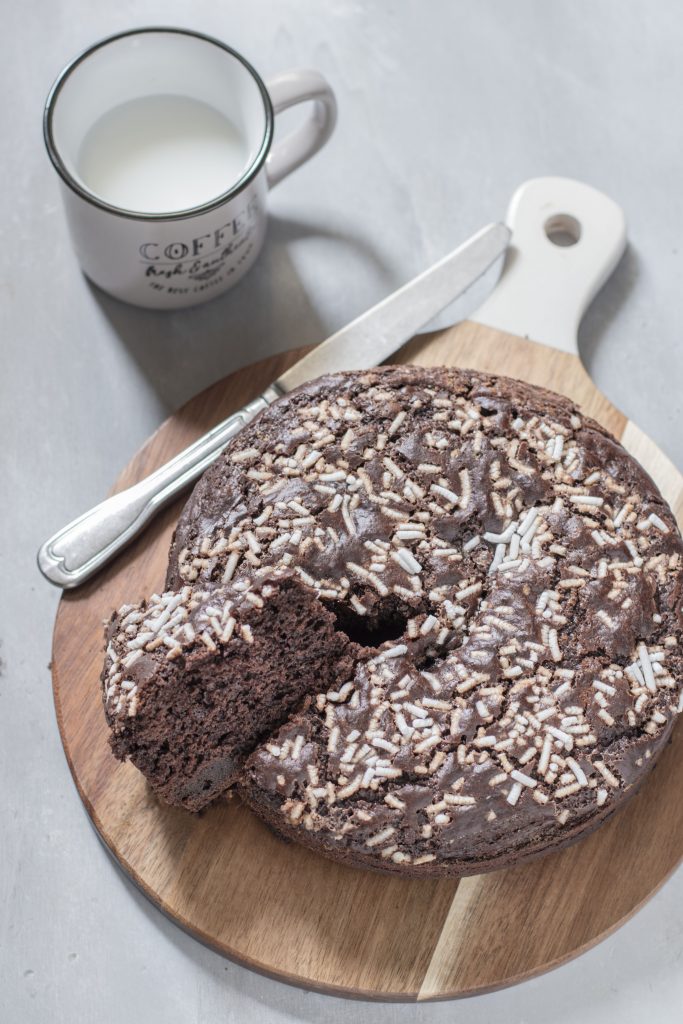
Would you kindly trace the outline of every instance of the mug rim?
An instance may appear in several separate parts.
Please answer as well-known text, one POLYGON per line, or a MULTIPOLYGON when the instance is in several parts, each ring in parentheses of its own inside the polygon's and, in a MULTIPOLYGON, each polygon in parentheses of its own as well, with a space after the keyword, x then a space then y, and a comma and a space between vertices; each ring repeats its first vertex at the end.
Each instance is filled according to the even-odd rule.
POLYGON ((188 219, 199 216, 217 209, 244 190, 254 179, 264 165, 273 140, 274 114, 272 103, 264 81, 256 70, 244 56, 227 44, 213 36, 191 29, 167 26, 149 26, 126 30, 106 37, 89 46, 64 66, 51 87, 46 100, 43 118, 43 136, 48 155, 55 169, 64 183, 83 200, 108 213, 131 220, 161 222, 188 219), (67 168, 61 156, 53 134, 53 116, 60 93, 67 80, 80 64, 101 48, 122 38, 149 33, 170 33, 193 37, 215 45, 240 62, 256 83, 263 101, 265 117, 265 132, 258 152, 241 177, 227 190, 205 203, 178 211, 145 213, 110 204, 80 184, 67 168))

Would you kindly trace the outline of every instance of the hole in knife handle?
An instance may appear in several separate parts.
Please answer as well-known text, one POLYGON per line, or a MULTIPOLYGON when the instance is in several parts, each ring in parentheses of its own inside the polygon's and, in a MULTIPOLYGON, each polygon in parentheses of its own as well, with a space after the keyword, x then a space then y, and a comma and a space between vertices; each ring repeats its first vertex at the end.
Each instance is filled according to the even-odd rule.
POLYGON ((581 236, 581 224, 577 219, 568 214, 557 214, 549 218, 545 223, 544 227, 545 233, 549 240, 555 245, 562 247, 568 247, 576 244, 579 240, 581 236))

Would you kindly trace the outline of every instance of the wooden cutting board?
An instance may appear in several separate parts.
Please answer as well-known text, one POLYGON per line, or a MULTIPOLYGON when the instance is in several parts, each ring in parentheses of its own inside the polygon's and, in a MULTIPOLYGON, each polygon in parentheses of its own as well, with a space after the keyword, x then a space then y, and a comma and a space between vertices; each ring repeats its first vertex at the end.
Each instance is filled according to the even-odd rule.
MULTIPOLYGON (((680 724, 641 791, 597 832, 568 849, 523 866, 460 880, 405 880, 342 867, 277 838, 237 800, 219 802, 198 816, 160 805, 135 767, 115 761, 109 750, 98 679, 102 661, 102 620, 124 601, 135 600, 163 586, 169 541, 182 501, 167 510, 100 576, 62 598, 56 619, 52 667, 55 703, 63 744, 78 790, 98 833, 120 865, 154 903, 185 929, 229 958, 288 982, 334 994, 378 999, 425 1000, 466 995, 515 983, 574 957, 620 926, 659 888, 679 863, 683 852, 683 729, 680 724)), ((399 353, 396 361, 467 367, 507 374, 566 393, 619 438, 650 472, 683 524, 683 477, 648 438, 596 390, 574 353, 540 345, 479 323, 465 322, 451 329, 418 338, 399 353)), ((163 424, 120 475, 114 490, 133 484, 258 393, 303 352, 271 358, 232 375, 200 394, 163 424)), ((566 326, 546 325, 556 345, 572 336, 566 326)), ((503 315, 524 324, 525 304, 510 308, 503 315)), ((580 306, 598 279, 593 271, 590 288, 581 290, 580 306)), ((507 266, 501 284, 512 280, 507 266)), ((605 277, 606 258, 598 262, 605 277)))

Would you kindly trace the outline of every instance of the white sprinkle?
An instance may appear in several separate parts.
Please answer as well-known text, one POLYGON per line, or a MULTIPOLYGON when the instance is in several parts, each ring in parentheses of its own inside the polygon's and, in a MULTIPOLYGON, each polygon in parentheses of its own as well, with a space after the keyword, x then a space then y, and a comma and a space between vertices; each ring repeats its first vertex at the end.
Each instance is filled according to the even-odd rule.
POLYGON ((614 788, 619 788, 619 781, 612 773, 603 762, 595 761, 594 766, 607 782, 614 788))
POLYGON ((537 781, 529 776, 517 770, 513 770, 509 775, 518 783, 527 787, 533 788, 537 785, 537 781))
POLYGON ((389 436, 392 436, 399 428, 406 418, 407 413, 404 411, 400 411, 395 417, 391 423, 388 429, 389 436))
POLYGON ((670 531, 667 525, 656 513, 651 513, 648 517, 649 521, 654 526, 661 532, 666 534, 670 531))
POLYGON ((629 677, 640 686, 645 686, 645 680, 641 671, 640 665, 636 662, 625 667, 624 670, 629 677))
POLYGON ((233 577, 240 559, 240 552, 235 550, 231 552, 228 558, 223 575, 222 580, 223 583, 229 582, 233 577))
MULTIPOLYGON (((427 671, 422 671, 421 675, 428 683, 433 692, 437 693, 441 691, 442 687, 440 680, 435 674, 427 671)), ((429 703, 429 698, 424 698, 424 703, 428 706, 436 707, 440 702, 433 703, 429 703)), ((439 642, 439 638, 437 636, 437 643, 439 642)), ((449 705, 444 710, 448 710, 449 705)))
POLYGON ((371 741, 371 743, 374 747, 385 750, 391 753, 396 753, 400 749, 397 745, 381 737, 374 737, 371 741))
POLYGON ((218 649, 212 638, 210 634, 206 630, 200 635, 200 639, 210 651, 214 652, 218 649))
POLYGON ((511 787, 506 799, 507 803, 513 806, 516 805, 522 792, 523 788, 522 784, 519 782, 515 782, 511 787))
POLYGON ((492 787, 496 786, 508 780, 508 775, 504 772, 502 772, 497 774, 489 779, 488 784, 491 788, 492 787))
POLYGON ((535 507, 531 507, 527 512, 517 527, 517 534, 523 537, 537 518, 539 513, 539 509, 535 507))
POLYGON ((409 738, 413 735, 414 729, 407 724, 405 718, 401 712, 396 712, 395 717, 396 724, 402 736, 409 738))
MULTIPOLYGON (((488 574, 494 573, 502 563, 505 554, 506 548, 504 543, 498 543, 495 549, 494 557, 488 569, 488 574)), ((486 535, 484 535, 484 539, 486 539, 486 535)))
POLYGON ((415 866, 430 862, 436 859, 435 854, 423 854, 412 861, 413 866, 415 866))
POLYGON ((320 452, 316 450, 312 450, 301 462, 302 469, 307 470, 313 467, 322 457, 320 452))
POLYGON ((358 791, 361 786, 363 775, 357 775, 350 783, 341 789, 338 790, 337 795, 337 799, 342 800, 346 799, 358 791))
POLYGON ((444 802, 450 806, 471 806, 476 804, 476 800, 474 797, 457 794, 446 793, 444 796, 444 802))
POLYGON ((615 528, 619 528, 632 510, 632 505, 626 503, 614 517, 613 522, 615 528))
POLYGON ((290 757, 293 760, 297 760, 300 756, 304 743, 304 737, 302 734, 298 734, 296 737, 291 750, 290 757))
POLYGON ((422 566, 415 558, 409 550, 405 548, 400 548, 395 552, 393 552, 391 557, 408 573, 412 575, 419 574, 422 570, 422 566))
POLYGON ((229 616, 224 627, 220 638, 222 643, 228 643, 232 636, 236 623, 235 617, 229 616))
POLYGON ((587 777, 577 762, 571 757, 566 757, 566 763, 570 770, 574 775, 579 785, 585 787, 588 783, 587 777))
POLYGON ((657 687, 647 646, 641 643, 638 648, 638 653, 645 683, 648 689, 652 692, 656 692, 657 687))
POLYGON ((388 457, 383 457, 383 463, 384 465, 395 478, 395 479, 400 480, 404 478, 405 474, 395 462, 388 457))
POLYGON ((129 669, 143 654, 142 649, 138 649, 132 651, 124 656, 121 660, 121 662, 126 669, 129 669))
POLYGON ((445 498, 450 504, 458 504, 460 499, 456 493, 447 488, 437 484, 432 484, 429 491, 445 498))
POLYGON ((604 498, 596 496, 577 494, 575 495, 570 495, 570 500, 575 504, 579 505, 601 507, 604 502, 604 498))
POLYGON ((634 707, 636 714, 640 714, 644 708, 647 703, 648 699, 647 694, 641 693, 636 700, 634 707))
POLYGON ((409 711, 414 717, 421 718, 425 718, 429 717, 427 711, 415 704, 409 702, 405 702, 403 706, 405 710, 409 711))
POLYGON ((510 545, 507 557, 507 560, 514 560, 517 558, 520 548, 521 542, 521 538, 519 534, 515 533, 510 541, 510 545))
POLYGON ((607 800, 608 794, 607 790, 603 788, 598 788, 596 794, 596 800, 597 806, 603 806, 607 800))
POLYGON ((441 735, 434 735, 430 734, 424 739, 417 743, 414 749, 415 753, 423 753, 438 745, 441 741, 441 735))
POLYGON ((504 560, 498 567, 498 572, 504 572, 513 571, 519 568, 521 573, 522 569, 521 567, 529 563, 527 560, 515 559, 517 560, 504 560))
POLYGON ((366 841, 365 846, 372 847, 382 843, 396 832, 395 827, 388 826, 368 839, 366 841))
POLYGON ((154 632, 150 631, 144 631, 146 632, 139 633, 136 638, 127 642, 126 646, 128 650, 133 650, 140 649, 155 638, 154 632))
POLYGON ((343 499, 341 494, 337 493, 332 499, 328 507, 328 511, 333 513, 338 511, 342 504, 343 499))
POLYGON ((405 655, 408 649, 405 644, 399 644, 386 650, 381 653, 380 658, 383 660, 393 659, 405 655))
POLYGON ((557 629, 550 629, 548 635, 548 646, 553 659, 557 662, 562 661, 562 654, 558 644, 557 629))
POLYGON ((551 726, 546 726, 547 732, 548 732, 565 745, 566 749, 571 750, 573 745, 573 740, 570 735, 555 727, 551 726))
POLYGON ((398 768, 379 766, 375 769, 375 774, 380 777, 389 778, 399 778, 402 774, 402 770, 398 768))
POLYGON ((543 745, 538 765, 538 770, 541 775, 544 775, 548 767, 552 750, 552 739, 547 734, 544 739, 543 745))
POLYGON ((559 788, 555 791, 554 796, 557 799, 561 799, 567 796, 571 796, 580 791, 581 787, 577 781, 576 783, 572 783, 559 788))
POLYGON ((340 734, 340 730, 338 726, 334 726, 331 730, 328 739, 327 748, 328 752, 332 753, 336 751, 340 734))
POLYGON ((356 528, 349 506, 350 498, 348 494, 344 496, 342 504, 342 517, 347 527, 349 533, 352 537, 356 535, 356 528))
POLYGON ((506 545, 511 539, 517 527, 517 522, 511 522, 502 533, 498 534, 491 532, 485 532, 483 535, 483 539, 489 543, 506 545))
POLYGON ((592 684, 593 688, 608 694, 608 695, 612 696, 616 694, 616 688, 600 680, 594 680, 592 684))
POLYGON ((497 740, 496 736, 492 735, 487 735, 475 738, 473 741, 474 746, 481 748, 492 747, 496 746, 497 740))
POLYGON ((429 697, 423 697, 423 705, 431 709, 443 711, 445 712, 451 710, 451 704, 447 701, 429 697))
POLYGON ((231 455, 231 461, 234 463, 238 463, 248 461, 257 458, 261 455, 260 451, 256 448, 251 448, 236 452, 231 455))

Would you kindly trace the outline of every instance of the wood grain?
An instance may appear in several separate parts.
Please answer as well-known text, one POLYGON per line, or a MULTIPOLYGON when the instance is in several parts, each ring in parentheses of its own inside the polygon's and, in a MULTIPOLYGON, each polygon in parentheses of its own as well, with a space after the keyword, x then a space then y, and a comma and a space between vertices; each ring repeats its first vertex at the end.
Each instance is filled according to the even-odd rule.
MULTIPOLYGON (((596 833, 572 847, 525 866, 457 881, 401 880, 335 865, 300 847, 278 840, 236 800, 219 803, 197 817, 160 805, 132 765, 118 763, 109 752, 98 679, 102 661, 102 622, 114 608, 163 586, 169 540, 182 503, 178 501, 97 578, 61 600, 55 625, 53 659, 54 697, 63 744, 78 790, 100 835, 124 869, 154 903, 186 929, 227 956, 286 981, 332 993, 377 999, 422 1000, 454 997, 508 985, 567 961, 619 926, 664 882, 683 856, 683 730, 680 726, 640 793, 596 833)), ((429 365, 447 364, 505 373, 565 393, 616 434, 645 465, 683 523, 683 477, 657 447, 598 392, 575 357, 469 322, 413 341, 399 354, 399 360, 429 365)), ((132 460, 116 483, 116 490, 137 481, 253 396, 303 353, 294 351, 240 371, 199 395, 168 420, 132 460)))

